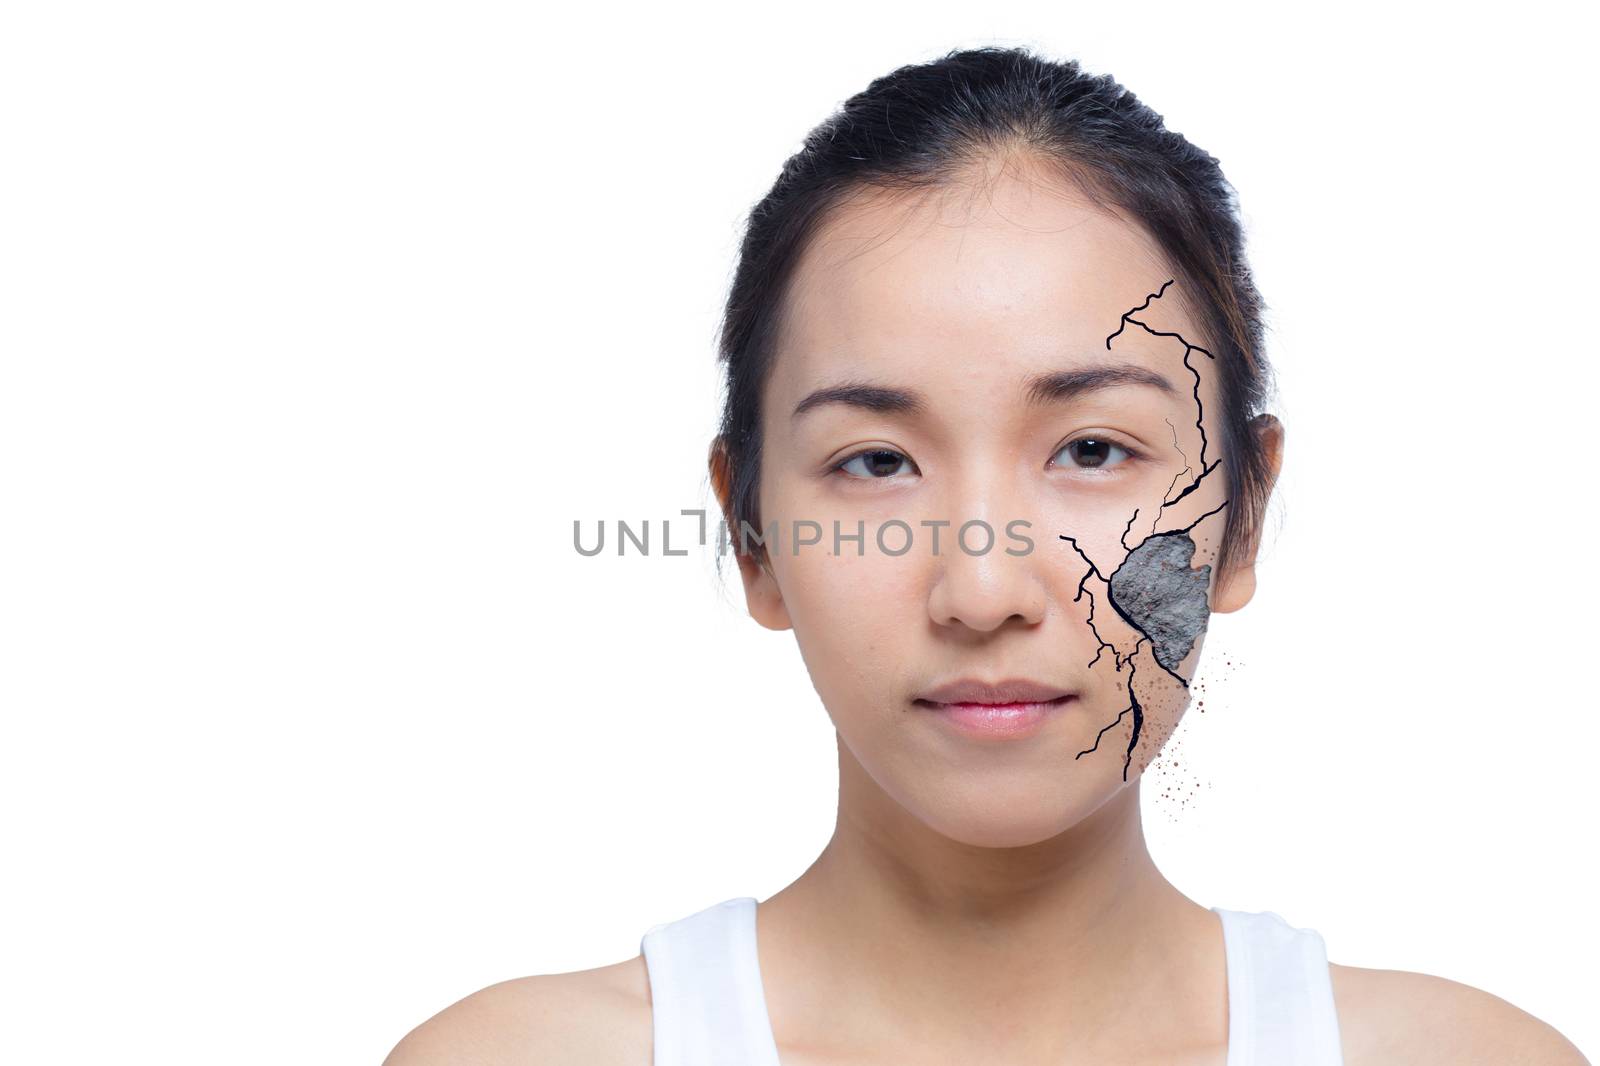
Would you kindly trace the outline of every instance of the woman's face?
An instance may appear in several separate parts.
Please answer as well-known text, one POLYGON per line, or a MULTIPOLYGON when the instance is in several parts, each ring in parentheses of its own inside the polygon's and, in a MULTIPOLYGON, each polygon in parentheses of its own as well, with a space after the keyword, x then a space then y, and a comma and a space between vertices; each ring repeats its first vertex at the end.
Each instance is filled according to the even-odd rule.
POLYGON ((1144 232, 1090 205, 1065 184, 1025 167, 913 196, 860 195, 833 212, 800 263, 790 294, 789 314, 764 394, 759 506, 771 571, 741 562, 751 614, 770 628, 792 627, 811 677, 850 758, 886 795, 940 834, 977 846, 1016 846, 1048 839, 1075 824, 1140 775, 1185 711, 1209 613, 1242 607, 1253 587, 1248 559, 1223 583, 1212 565, 1227 515, 1216 371, 1178 285, 1144 232), (938 690, 955 682, 1036 682, 1034 718, 953 703, 1013 702, 1003 694, 938 690), (1010 735, 963 726, 987 715, 1024 726, 1010 735))

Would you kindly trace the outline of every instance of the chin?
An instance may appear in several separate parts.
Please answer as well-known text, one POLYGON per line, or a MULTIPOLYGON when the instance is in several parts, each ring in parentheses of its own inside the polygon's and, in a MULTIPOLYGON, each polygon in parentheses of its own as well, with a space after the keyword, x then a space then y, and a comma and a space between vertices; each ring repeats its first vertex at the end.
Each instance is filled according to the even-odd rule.
MULTIPOLYGON (((974 847, 1001 848, 1025 847, 1043 843, 1075 828, 1121 790, 1120 760, 1113 775, 1080 773, 1079 787, 1063 788, 1060 782, 1048 784, 1019 782, 1016 788, 1001 789, 987 788, 975 796, 960 790, 945 789, 937 791, 928 805, 914 813, 933 830, 954 841, 974 847)), ((1129 785, 1137 778, 1130 775, 1129 785)))

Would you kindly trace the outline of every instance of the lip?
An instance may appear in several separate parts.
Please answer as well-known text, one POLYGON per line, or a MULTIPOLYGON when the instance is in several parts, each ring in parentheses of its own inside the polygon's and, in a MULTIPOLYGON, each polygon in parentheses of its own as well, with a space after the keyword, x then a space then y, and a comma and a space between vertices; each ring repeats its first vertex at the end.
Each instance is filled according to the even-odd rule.
POLYGON ((1018 739, 1033 735, 1075 698, 1076 694, 1062 688, 1026 679, 1009 679, 993 682, 971 679, 961 679, 932 688, 913 702, 920 708, 931 710, 966 736, 983 739, 1018 739))
POLYGON ((989 681, 973 678, 961 678, 943 684, 919 694, 920 701, 944 704, 984 704, 1045 703, 1073 694, 1072 690, 1024 678, 1010 678, 997 681, 989 681))

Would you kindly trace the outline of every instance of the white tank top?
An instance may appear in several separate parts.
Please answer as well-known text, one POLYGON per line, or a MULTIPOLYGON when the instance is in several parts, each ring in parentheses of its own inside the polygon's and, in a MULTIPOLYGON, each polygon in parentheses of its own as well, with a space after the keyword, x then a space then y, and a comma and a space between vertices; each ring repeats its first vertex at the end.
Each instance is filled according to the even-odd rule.
MULTIPOLYGON (((680 919, 652 926, 640 939, 652 996, 654 1066, 781 1066, 765 1002, 756 946, 756 898, 740 897, 718 903, 680 919)), ((1342 1066, 1342 1053, 1324 941, 1317 931, 1292 927, 1277 913, 1212 909, 1221 918, 1226 956, 1229 1026, 1227 1066, 1342 1066)))

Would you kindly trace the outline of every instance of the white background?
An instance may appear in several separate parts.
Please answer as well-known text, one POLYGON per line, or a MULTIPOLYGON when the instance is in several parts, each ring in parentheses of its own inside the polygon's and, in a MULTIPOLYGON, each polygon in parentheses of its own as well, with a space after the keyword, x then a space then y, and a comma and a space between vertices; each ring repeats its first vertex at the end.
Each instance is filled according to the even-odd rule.
POLYGON ((1568 23, 1578 6, 1520 3, 1490 18, 1455 7, 1074 3, 614 9, 466 3, 78 4, 9 4, 0 31, 0 359, 0 710, 4 863, 0 1059, 10 1062, 377 1063, 410 1026, 476 988, 509 977, 598 966, 635 955, 643 930, 734 895, 770 896, 805 868, 830 835, 836 779, 832 733, 792 641, 747 619, 733 569, 719 588, 707 550, 661 557, 660 520, 711 503, 702 464, 718 411, 713 337, 743 218, 808 129, 877 74, 963 45, 1019 44, 1114 75, 1221 162, 1241 196, 1281 387, 1287 464, 1253 604, 1214 621, 1201 671, 1209 696, 1150 779, 1146 823, 1158 864, 1202 904, 1268 910, 1323 933, 1334 962, 1431 972, 1484 988, 1553 1023, 1592 1056, 1598 1049, 1594 862, 1596 385, 1591 27, 1568 23), (572 523, 652 520, 652 557, 577 556, 572 523))

